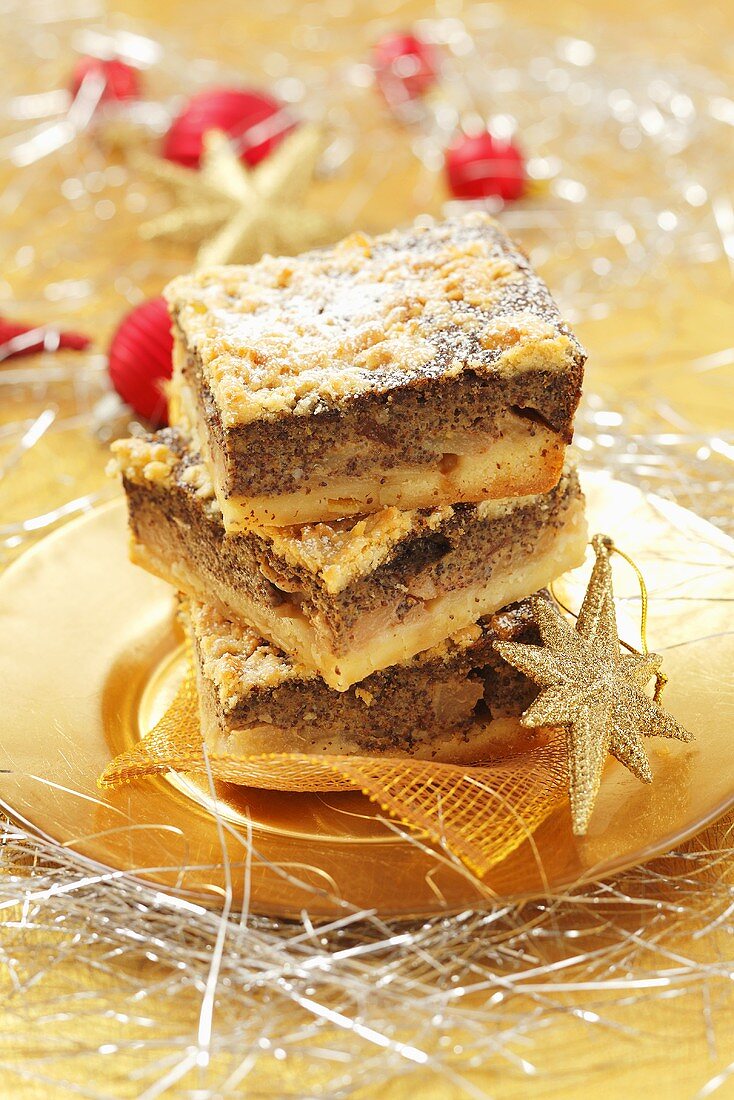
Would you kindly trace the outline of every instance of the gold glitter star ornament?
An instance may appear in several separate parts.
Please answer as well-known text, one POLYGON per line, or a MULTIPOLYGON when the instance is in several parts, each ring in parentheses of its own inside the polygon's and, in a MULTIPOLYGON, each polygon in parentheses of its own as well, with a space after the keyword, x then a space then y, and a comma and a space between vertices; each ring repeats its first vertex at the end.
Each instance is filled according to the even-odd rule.
POLYGON ((285 137, 275 150, 252 169, 243 163, 225 133, 213 129, 204 135, 202 160, 199 170, 184 168, 159 158, 144 156, 137 158, 138 167, 149 177, 168 186, 174 192, 176 204, 170 211, 143 224, 139 231, 145 239, 165 239, 198 244, 197 266, 256 262, 264 254, 294 254, 332 239, 338 233, 333 220, 304 206, 322 148, 322 136, 317 127, 302 125, 285 137))
POLYGON ((653 653, 622 652, 618 636, 609 557, 612 549, 612 541, 597 534, 592 541, 596 559, 575 628, 546 598, 534 597, 533 606, 543 645, 497 642, 495 647, 503 658, 543 688, 521 719, 526 727, 561 725, 566 729, 569 763, 570 798, 574 834, 585 835, 599 789, 603 767, 610 753, 642 781, 651 782, 652 776, 642 737, 660 736, 688 742, 692 736, 643 691, 654 676, 660 685, 661 656, 653 653))

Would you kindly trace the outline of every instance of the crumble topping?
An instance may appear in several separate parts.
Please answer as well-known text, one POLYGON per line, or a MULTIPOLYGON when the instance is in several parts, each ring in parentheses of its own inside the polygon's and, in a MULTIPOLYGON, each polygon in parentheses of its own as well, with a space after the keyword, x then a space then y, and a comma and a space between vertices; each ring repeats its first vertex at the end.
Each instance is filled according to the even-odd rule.
POLYGON ((429 227, 415 227, 371 239, 354 233, 332 249, 311 252, 295 258, 266 256, 255 265, 213 268, 173 280, 165 293, 188 353, 199 360, 225 427, 288 415, 307 415, 367 392, 382 392, 421 378, 451 379, 465 370, 506 373, 543 369, 562 370, 582 353, 578 344, 564 325, 546 287, 495 220, 483 213, 473 213, 429 227))
POLYGON ((482 638, 484 631, 481 624, 477 622, 456 631, 434 646, 413 658, 412 661, 416 661, 420 658, 447 661, 451 659, 456 653, 470 649, 482 638))
POLYGON ((147 483, 168 489, 177 483, 189 489, 202 503, 209 514, 221 513, 215 494, 209 469, 198 454, 192 452, 183 434, 176 429, 165 429, 153 436, 143 437, 132 437, 114 441, 111 445, 112 457, 107 467, 108 475, 121 474, 126 480, 139 484, 147 483))
POLYGON ((209 469, 202 461, 198 461, 184 467, 180 475, 181 482, 191 488, 197 497, 206 502, 215 501, 215 494, 209 469))
POLYGON ((171 483, 174 470, 180 459, 164 442, 151 438, 131 437, 114 441, 111 445, 112 458, 107 467, 107 473, 111 475, 119 473, 129 480, 139 482, 143 480, 162 485, 171 483))
POLYGON ((298 527, 269 527, 258 530, 271 544, 275 552, 290 565, 304 569, 321 578, 328 593, 336 595, 355 580, 372 572, 387 559, 395 546, 409 536, 415 537, 422 532, 436 530, 453 514, 453 508, 449 506, 423 511, 419 510, 405 511, 390 507, 364 517, 354 517, 298 527))
POLYGON ((185 602, 192 630, 195 637, 204 676, 216 686, 222 706, 231 710, 242 697, 255 690, 260 691, 277 688, 288 682, 314 679, 318 675, 269 644, 256 632, 241 621, 226 618, 213 607, 192 599, 185 602))

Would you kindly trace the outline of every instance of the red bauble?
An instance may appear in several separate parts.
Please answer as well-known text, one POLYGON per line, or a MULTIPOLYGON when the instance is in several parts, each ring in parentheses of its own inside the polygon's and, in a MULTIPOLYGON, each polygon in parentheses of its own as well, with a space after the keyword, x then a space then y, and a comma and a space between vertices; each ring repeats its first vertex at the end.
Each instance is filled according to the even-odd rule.
POLYGON ((71 94, 76 97, 85 78, 95 76, 101 77, 105 82, 100 101, 107 102, 139 98, 141 93, 141 81, 139 71, 118 59, 106 60, 85 55, 79 59, 74 68, 70 85, 71 94))
POLYGON ((372 49, 372 60, 377 82, 389 104, 420 98, 436 83, 438 66, 435 50, 432 46, 410 33, 389 33, 381 38, 372 49))
POLYGON ((109 369, 110 377, 116 391, 139 415, 160 425, 167 423, 167 402, 162 385, 172 375, 172 354, 173 342, 170 319, 165 301, 160 297, 142 303, 125 316, 113 336, 109 347, 109 369))
POLYGON ((522 197, 526 186, 524 159, 516 144, 498 139, 486 131, 476 136, 460 135, 445 152, 445 166, 449 187, 453 196, 459 199, 479 199, 496 195, 507 202, 522 197))
POLYGON ((202 152, 202 140, 205 132, 212 129, 225 131, 241 151, 240 158, 251 167, 262 160, 296 124, 288 115, 283 105, 271 96, 254 90, 218 88, 204 91, 194 96, 174 120, 165 136, 162 151, 165 158, 191 168, 198 168, 202 152))

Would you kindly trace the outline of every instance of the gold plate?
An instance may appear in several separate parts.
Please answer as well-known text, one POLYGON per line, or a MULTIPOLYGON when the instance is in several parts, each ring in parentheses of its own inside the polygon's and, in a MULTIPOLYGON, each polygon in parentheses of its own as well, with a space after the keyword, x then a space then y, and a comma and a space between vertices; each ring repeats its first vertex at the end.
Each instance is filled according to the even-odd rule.
MULTIPOLYGON (((0 677, 4 698, 4 728, 0 758, 0 801, 10 816, 102 867, 124 872, 214 906, 225 896, 225 865, 230 871, 235 905, 244 901, 256 912, 296 916, 305 908, 319 916, 354 908, 405 917, 480 905, 488 899, 543 895, 578 881, 599 878, 670 848, 725 811, 734 801, 734 694, 731 690, 734 644, 730 610, 734 596, 734 543, 715 528, 678 507, 600 475, 585 476, 591 529, 609 532, 643 569, 651 594, 649 643, 664 654, 669 681, 664 704, 697 738, 689 745, 650 740, 647 744, 656 782, 645 787, 614 762, 609 763, 587 837, 573 838, 567 804, 561 807, 512 855, 494 868, 481 884, 443 853, 402 837, 363 795, 283 794, 219 785, 213 793, 187 777, 139 781, 103 795, 95 781, 111 757, 149 730, 173 694, 182 666, 171 589, 128 562, 125 505, 119 500, 60 529, 18 560, 0 579, 0 677)), ((639 635, 637 585, 624 563, 614 565, 621 633, 633 643, 639 635)), ((582 569, 564 579, 563 597, 578 607, 587 573, 582 569)))

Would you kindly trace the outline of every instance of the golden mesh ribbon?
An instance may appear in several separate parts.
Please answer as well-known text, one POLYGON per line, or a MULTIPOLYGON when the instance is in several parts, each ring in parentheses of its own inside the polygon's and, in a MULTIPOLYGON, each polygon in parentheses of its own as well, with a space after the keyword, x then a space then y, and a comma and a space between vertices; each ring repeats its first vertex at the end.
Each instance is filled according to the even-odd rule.
MULTIPOLYGON (((548 743, 497 762, 469 767, 403 758, 272 753, 248 756, 206 753, 212 778, 252 787, 295 792, 345 791, 358 789, 402 825, 418 831, 459 858, 480 877, 524 842, 568 795, 567 755, 562 737, 553 737, 548 743)), ((172 703, 155 727, 132 749, 115 757, 99 779, 100 787, 111 788, 142 777, 174 771, 200 773, 206 770, 194 671, 190 666, 172 703)))

